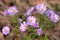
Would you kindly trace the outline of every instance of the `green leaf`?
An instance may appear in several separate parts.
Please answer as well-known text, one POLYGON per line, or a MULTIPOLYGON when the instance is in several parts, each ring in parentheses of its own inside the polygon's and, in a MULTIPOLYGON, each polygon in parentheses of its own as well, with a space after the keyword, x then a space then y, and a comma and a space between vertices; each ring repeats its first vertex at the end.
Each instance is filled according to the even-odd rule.
POLYGON ((15 34, 19 34, 21 32, 16 29, 15 29, 11 31, 15 34))
POLYGON ((29 33, 30 32, 36 32, 36 28, 35 30, 32 26, 27 29, 29 33))
POLYGON ((19 29, 19 24, 17 24, 16 27, 16 29, 19 29))
POLYGON ((36 36, 36 39, 38 37, 37 33, 32 33, 29 35, 33 40, 36 36))
POLYGON ((45 35, 44 40, 49 40, 47 36, 46 37, 45 35))
POLYGON ((41 35, 39 39, 39 40, 43 40, 42 35, 41 35))
POLYGON ((33 40, 29 37, 31 36, 28 36, 27 34, 25 35, 24 36, 23 40, 33 40))
POLYGON ((57 12, 59 9, 59 8, 57 4, 54 6, 54 10, 57 12))

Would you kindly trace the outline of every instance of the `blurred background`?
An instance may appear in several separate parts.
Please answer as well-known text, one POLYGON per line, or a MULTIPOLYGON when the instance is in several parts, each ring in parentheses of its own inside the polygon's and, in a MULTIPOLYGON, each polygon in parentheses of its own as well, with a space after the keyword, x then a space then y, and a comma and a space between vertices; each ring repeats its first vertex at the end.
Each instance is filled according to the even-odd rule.
POLYGON ((21 18, 24 20, 25 20, 26 16, 26 14, 25 14, 28 9, 33 6, 35 7, 36 5, 41 3, 45 3, 46 6, 50 9, 54 10, 56 13, 57 14, 60 16, 60 0, 0 0, 0 40, 60 40, 60 19, 59 22, 55 23, 53 23, 44 15, 40 15, 35 13, 38 13, 34 11, 35 15, 34 13, 33 16, 35 16, 43 29, 44 29, 44 32, 42 36, 38 36, 34 34, 36 33, 32 33, 35 32, 31 30, 35 30, 34 29, 30 30, 32 29, 27 29, 30 31, 28 32, 22 32, 22 34, 19 30, 19 25, 21 22, 22 21, 18 19, 21 18), (12 17, 8 16, 4 16, 3 14, 5 10, 6 10, 10 7, 12 6, 16 6, 17 7, 19 11, 18 11, 17 15, 16 15, 12 17), (10 26, 11 30, 11 33, 8 35, 7 36, 2 34, 1 29, 2 31, 3 26, 5 26, 6 25, 10 26), (39 22, 39 20, 40 20, 40 21, 39 22))

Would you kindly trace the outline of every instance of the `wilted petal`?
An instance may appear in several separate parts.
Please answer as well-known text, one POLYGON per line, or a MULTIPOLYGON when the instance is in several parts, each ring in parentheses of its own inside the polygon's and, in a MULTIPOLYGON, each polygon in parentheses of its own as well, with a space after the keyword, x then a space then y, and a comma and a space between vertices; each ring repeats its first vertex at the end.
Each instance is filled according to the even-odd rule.
POLYGON ((42 28, 41 28, 37 30, 38 35, 41 35, 43 32, 42 28))
POLYGON ((46 15, 46 16, 50 18, 50 16, 56 14, 53 10, 47 10, 46 15))
POLYGON ((34 9, 34 7, 30 7, 32 8, 28 9, 26 14, 28 15, 32 15, 32 13, 34 9))
POLYGON ((35 28, 38 28, 39 26, 38 22, 34 22, 36 23, 32 26, 35 28))

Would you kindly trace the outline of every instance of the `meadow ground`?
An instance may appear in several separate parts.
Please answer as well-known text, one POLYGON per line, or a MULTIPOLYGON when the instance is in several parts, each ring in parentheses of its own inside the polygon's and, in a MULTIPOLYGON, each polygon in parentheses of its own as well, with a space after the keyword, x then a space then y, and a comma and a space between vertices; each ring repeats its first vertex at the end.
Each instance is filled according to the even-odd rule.
POLYGON ((0 40, 60 40, 60 0, 0 0, 0 40))

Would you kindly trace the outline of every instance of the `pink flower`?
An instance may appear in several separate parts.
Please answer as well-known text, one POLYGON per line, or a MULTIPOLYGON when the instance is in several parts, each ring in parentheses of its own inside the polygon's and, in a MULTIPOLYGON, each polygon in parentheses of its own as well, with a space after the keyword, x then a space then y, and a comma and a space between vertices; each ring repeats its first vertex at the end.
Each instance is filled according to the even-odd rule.
POLYGON ((36 7, 37 11, 41 14, 45 13, 47 9, 46 5, 43 3, 42 4, 38 4, 36 7))
POLYGON ((43 31, 41 27, 40 29, 37 30, 38 35, 42 35, 43 31))
POLYGON ((59 21, 59 16, 56 14, 52 15, 51 14, 50 19, 51 21, 56 23, 57 22, 59 21))
POLYGON ((49 9, 48 11, 47 9, 46 16, 50 18, 50 16, 56 14, 53 10, 49 9))
POLYGON ((32 16, 29 16, 27 19, 27 24, 30 25, 34 25, 36 21, 36 18, 32 16))
POLYGON ((9 8, 8 11, 9 15, 13 15, 17 13, 18 11, 16 7, 14 6, 13 6, 9 8))
POLYGON ((24 23, 21 23, 20 28, 20 30, 24 32, 25 31, 26 31, 28 24, 27 26, 26 22, 22 22, 24 23))
POLYGON ((34 7, 30 7, 32 8, 28 9, 26 14, 29 15, 31 15, 33 10, 34 10, 34 7))
POLYGON ((35 22, 33 26, 34 28, 38 28, 39 26, 38 22, 35 22))
POLYGON ((3 14, 5 16, 9 15, 8 14, 8 11, 6 9, 3 14))
POLYGON ((2 32, 4 35, 8 35, 10 32, 10 30, 9 26, 4 26, 2 30, 2 32))

